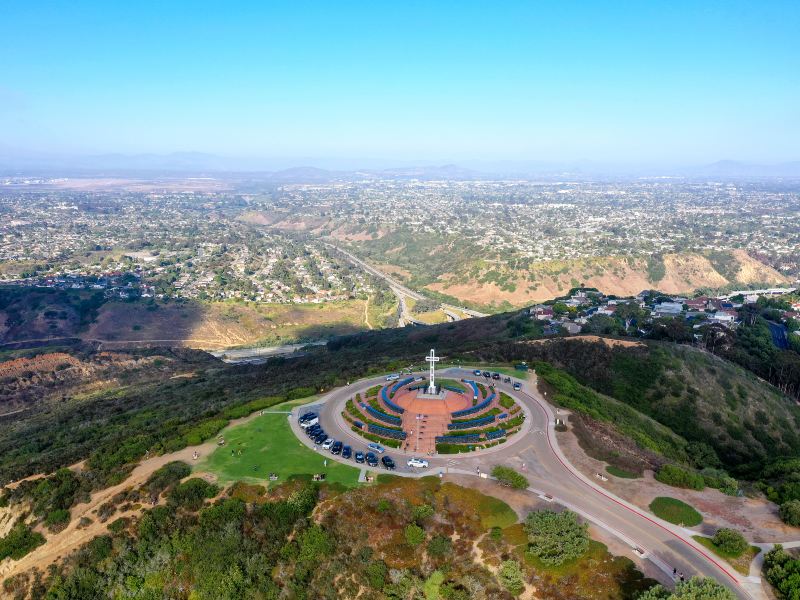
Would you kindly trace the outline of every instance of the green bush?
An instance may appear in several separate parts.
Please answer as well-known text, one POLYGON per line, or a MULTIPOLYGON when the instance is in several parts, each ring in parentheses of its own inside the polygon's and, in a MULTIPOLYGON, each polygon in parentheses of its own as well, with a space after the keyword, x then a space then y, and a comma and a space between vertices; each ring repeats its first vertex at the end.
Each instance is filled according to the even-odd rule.
POLYGON ((426 537, 424 530, 416 524, 410 524, 406 526, 404 533, 407 543, 412 546, 417 546, 424 542, 426 537))
POLYGON ((70 522, 70 511, 66 509, 56 509, 48 513, 45 518, 45 524, 49 527, 66 523, 70 522))
POLYGON ((173 461, 166 464, 154 472, 152 474, 145 483, 144 486, 153 497, 158 497, 162 492, 175 485, 191 473, 191 469, 189 465, 181 461, 173 461))
POLYGON ((546 565, 557 566, 567 561, 581 557, 589 546, 588 528, 587 524, 579 522, 576 514, 570 511, 557 512, 546 510, 531 512, 525 520, 524 528, 528 536, 529 546, 527 550, 546 565))
POLYGON ((178 485, 169 493, 168 500, 170 505, 182 507, 192 511, 198 511, 202 506, 205 499, 212 498, 219 492, 219 488, 215 485, 208 482, 200 478, 192 478, 178 485))
POLYGON ((21 521, 16 523, 9 533, 4 538, 0 538, 0 561, 8 557, 17 560, 21 558, 37 547, 44 543, 45 539, 43 535, 33 531, 21 521))
POLYGON ((800 526, 800 500, 790 500, 780 505, 779 513, 782 520, 786 523, 793 526, 800 526))
POLYGON ((436 534, 429 542, 427 548, 428 552, 431 556, 438 557, 446 556, 451 552, 452 546, 450 538, 436 534))
POLYGON ((512 594, 516 596, 522 593, 525 589, 524 576, 519 562, 512 560, 507 560, 502 563, 498 573, 498 577, 502 585, 512 594))
POLYGON ((690 527, 698 525, 702 522, 702 515, 689 505, 677 499, 666 497, 658 497, 653 500, 649 506, 651 511, 658 517, 671 523, 690 527))
POLYGON ((432 516, 435 512, 432 506, 427 504, 423 504, 414 507, 413 512, 413 517, 415 521, 420 522, 432 516))
POLYGON ((790 600, 800 597, 800 559, 795 558, 778 544, 764 556, 763 572, 767 579, 777 592, 780 598, 790 600))
POLYGON ((528 486, 528 481, 525 477, 509 467, 497 466, 493 468, 491 474, 502 484, 517 489, 526 489, 528 486))
POLYGON ((674 592, 671 592, 661 585, 654 586, 638 597, 638 600, 735 600, 735 597, 730 590, 714 580, 710 578, 693 577, 689 580, 677 583, 674 592))
POLYGON ((744 553, 749 548, 749 544, 742 534, 735 530, 727 528, 721 528, 716 532, 712 538, 713 544, 723 553, 733 557, 737 557, 744 553))
POLYGON ((676 487, 698 490, 703 490, 705 486, 705 482, 703 476, 674 465, 666 464, 659 469, 655 476, 657 481, 676 487))

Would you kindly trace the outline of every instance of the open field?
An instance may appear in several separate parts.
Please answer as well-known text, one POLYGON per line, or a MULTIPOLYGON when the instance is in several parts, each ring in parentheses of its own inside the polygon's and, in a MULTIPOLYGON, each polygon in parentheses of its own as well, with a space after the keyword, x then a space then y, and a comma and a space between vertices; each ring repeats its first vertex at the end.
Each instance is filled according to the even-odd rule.
MULTIPOLYGON (((322 463, 328 455, 327 451, 314 452, 301 443, 292 432, 285 414, 265 414, 256 417, 244 424, 229 428, 222 431, 226 444, 218 448, 205 460, 194 466, 195 472, 212 472, 222 484, 238 481, 267 484, 269 473, 278 473, 280 483, 295 475, 312 475, 316 473, 326 473, 328 483, 337 483, 350 487, 358 482, 359 469, 340 464, 328 457, 326 468, 322 463)), ((277 407, 268 410, 282 410, 277 407)))

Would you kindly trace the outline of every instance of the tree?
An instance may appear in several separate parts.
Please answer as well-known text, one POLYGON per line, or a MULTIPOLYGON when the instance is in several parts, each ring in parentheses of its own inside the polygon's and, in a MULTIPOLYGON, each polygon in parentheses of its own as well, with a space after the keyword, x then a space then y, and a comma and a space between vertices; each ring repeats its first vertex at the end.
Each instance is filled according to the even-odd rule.
POLYGON ((747 550, 749 546, 748 542, 740 532, 729 528, 720 528, 714 535, 712 539, 713 544, 725 553, 734 556, 739 556, 747 550))
POLYGON ((679 582, 676 586, 674 592, 670 593, 667 589, 660 585, 654 586, 638 597, 638 600, 734 600, 734 594, 727 588, 710 578, 694 577, 687 581, 679 582))
POLYGON ((782 520, 786 523, 793 526, 800 526, 800 500, 790 500, 780 505, 779 513, 782 520))
POLYGON ((587 550, 589 542, 586 524, 579 522, 576 514, 570 511, 566 511, 559 513, 547 510, 531 512, 527 517, 524 526, 529 542, 528 550, 544 564, 554 566, 579 557, 587 550))
POLYGON ((409 545, 413 546, 417 546, 425 541, 425 533, 422 528, 415 524, 409 524, 405 529, 405 538, 409 545))
POLYGON ((525 589, 524 575, 518 562, 514 560, 507 560, 502 563, 499 570, 498 575, 500 582, 508 591, 514 595, 520 595, 525 589))

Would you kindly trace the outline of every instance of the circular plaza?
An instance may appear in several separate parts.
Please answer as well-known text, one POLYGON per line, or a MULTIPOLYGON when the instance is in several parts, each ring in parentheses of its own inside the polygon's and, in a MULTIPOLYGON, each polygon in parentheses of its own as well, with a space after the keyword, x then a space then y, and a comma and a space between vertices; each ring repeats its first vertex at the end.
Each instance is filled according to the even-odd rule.
POLYGON ((437 359, 432 352, 426 359, 432 364, 428 376, 405 374, 390 375, 382 382, 355 390, 345 398, 343 406, 335 409, 350 431, 368 442, 378 443, 409 454, 424 456, 480 451, 504 444, 522 429, 527 413, 511 394, 501 390, 501 383, 510 384, 510 377, 488 372, 476 371, 469 376, 461 370, 447 370, 444 375, 456 372, 456 377, 436 376, 432 363, 437 359))

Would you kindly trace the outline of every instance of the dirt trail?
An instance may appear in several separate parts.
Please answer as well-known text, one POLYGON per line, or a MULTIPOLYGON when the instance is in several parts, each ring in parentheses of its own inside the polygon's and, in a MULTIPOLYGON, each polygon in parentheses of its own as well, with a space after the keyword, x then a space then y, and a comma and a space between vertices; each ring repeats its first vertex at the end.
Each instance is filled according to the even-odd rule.
POLYGON ((367 296, 367 299, 365 303, 364 312, 364 320, 366 325, 369 330, 372 330, 373 328, 369 321, 368 311, 369 307, 370 296, 367 296))
MULTIPOLYGON (((44 571, 49 565, 68 555, 95 537, 106 533, 108 524, 119 518, 139 514, 145 507, 125 512, 118 512, 105 523, 100 523, 93 512, 117 494, 127 489, 140 486, 158 469, 171 461, 183 461, 191 465, 210 455, 217 447, 216 439, 212 439, 200 445, 188 447, 172 453, 157 456, 144 460, 134 468, 128 478, 119 484, 93 493, 88 502, 76 505, 71 510, 71 521, 65 529, 54 534, 41 527, 35 528, 46 537, 46 543, 36 549, 18 561, 7 559, 0 563, 0 580, 34 568, 44 571), (83 528, 78 528, 78 524, 83 516, 92 519, 92 523, 83 528), (197 461, 192 460, 194 452, 198 453, 197 461)), ((260 415, 262 411, 257 411, 248 416, 233 420, 229 424, 221 433, 225 432, 228 428, 245 423, 260 415)), ((210 481, 214 477, 204 473, 194 473, 190 476, 206 478, 210 481)), ((44 476, 40 474, 25 479, 37 479, 44 476)), ((69 468, 82 468, 82 462, 69 468)), ((8 485, 13 486, 19 485, 19 481, 8 485)))

